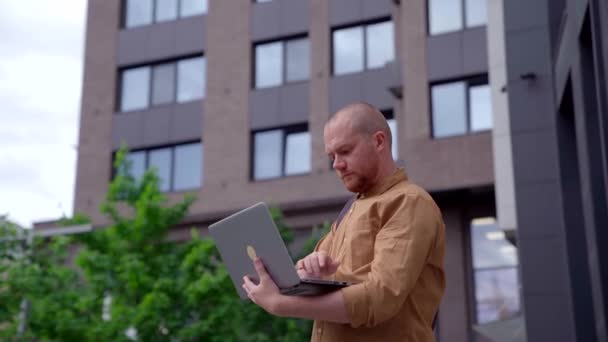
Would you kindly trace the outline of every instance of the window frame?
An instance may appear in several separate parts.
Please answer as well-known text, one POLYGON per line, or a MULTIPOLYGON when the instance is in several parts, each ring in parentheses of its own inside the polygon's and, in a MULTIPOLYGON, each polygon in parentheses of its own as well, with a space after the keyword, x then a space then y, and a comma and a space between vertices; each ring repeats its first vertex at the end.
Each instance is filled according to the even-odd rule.
POLYGON ((310 38, 307 32, 303 34, 299 34, 282 37, 278 39, 274 38, 273 39, 256 41, 252 43, 252 52, 251 75, 251 89, 255 90, 270 89, 283 86, 290 84, 296 84, 302 82, 309 82, 311 77, 311 59, 310 38), (273 43, 281 43, 281 58, 282 62, 281 71, 281 83, 277 85, 261 87, 257 87, 256 83, 257 71, 257 57, 256 50, 258 46, 273 43), (302 39, 307 39, 309 46, 309 54, 308 58, 309 66, 309 73, 308 78, 294 81, 287 81, 287 41, 300 40, 302 39))
MULTIPOLYGON (((186 18, 193 17, 191 16, 181 16, 182 0, 177 0, 176 14, 176 18, 171 20, 157 21, 156 18, 157 0, 149 0, 152 2, 151 7, 151 19, 150 23, 135 26, 127 27, 127 15, 128 17, 127 8, 128 10, 127 2, 130 0, 121 0, 121 10, 120 29, 125 30, 133 29, 161 23, 165 23, 186 18)), ((204 12, 197 15, 207 15, 209 8, 209 0, 202 0, 207 2, 207 10, 204 12)))
POLYGON ((470 135, 472 134, 485 133, 493 130, 493 127, 488 129, 478 130, 471 130, 471 106, 469 92, 471 87, 483 85, 490 85, 487 73, 478 75, 461 78, 457 78, 439 81, 430 83, 428 89, 428 101, 430 116, 430 121, 429 119, 430 127, 431 139, 435 140, 470 135), (445 85, 460 82, 465 82, 465 113, 466 131, 460 134, 436 137, 434 128, 435 118, 433 103, 433 96, 432 91, 435 86, 445 85))
MULTIPOLYGON (((138 148, 127 151, 127 156, 131 153, 143 152, 144 158, 144 173, 150 169, 150 153, 157 150, 169 149, 170 154, 169 177, 169 186, 167 191, 159 190, 163 193, 171 193, 190 192, 196 189, 201 189, 204 183, 202 178, 201 183, 199 187, 179 190, 174 190, 174 177, 176 169, 175 156, 175 149, 181 146, 195 144, 200 144, 203 153, 201 156, 204 158, 204 144, 202 140, 192 140, 183 142, 175 144, 166 144, 149 147, 138 148)), ((119 174, 114 166, 117 150, 112 153, 111 177, 110 182, 119 174)), ((201 174, 204 175, 204 170, 201 170, 201 174)), ((202 162, 204 167, 204 160, 202 162)))
POLYGON ((309 125, 307 122, 298 124, 253 130, 250 133, 250 161, 249 165, 250 173, 249 178, 250 182, 257 182, 270 181, 290 177, 308 175, 312 173, 312 145, 311 148, 311 157, 310 161, 311 171, 306 173, 288 174, 286 172, 287 142, 287 138, 290 134, 305 133, 310 134, 309 125), (259 133, 269 132, 272 131, 282 131, 282 152, 280 157, 281 165, 281 171, 279 176, 260 179, 255 179, 255 163, 256 159, 255 142, 255 136, 259 133))
MULTIPOLYGON (((395 27, 395 23, 391 16, 385 16, 380 18, 335 26, 330 28, 330 58, 331 62, 330 71, 332 77, 337 77, 355 74, 371 70, 376 70, 381 68, 368 68, 367 65, 368 61, 367 54, 368 48, 367 27, 376 24, 387 22, 392 22, 394 31, 395 27), (357 27, 362 27, 363 43, 363 49, 362 53, 363 59, 363 66, 362 70, 358 71, 341 74, 336 74, 336 61, 334 57, 335 46, 334 42, 334 32, 345 29, 355 28, 357 27)), ((393 40, 392 44, 395 44, 394 39, 393 40)))
MULTIPOLYGON (((462 13, 461 20, 461 28, 457 30, 454 30, 437 33, 431 33, 431 26, 430 15, 431 11, 430 6, 430 0, 426 0, 426 30, 427 36, 438 36, 451 33, 465 31, 463 30, 477 28, 487 26, 487 16, 486 18, 486 22, 485 24, 469 26, 467 24, 467 7, 466 0, 456 0, 461 2, 462 13)), ((487 7, 487 0, 486 0, 486 9, 487 7)))
POLYGON ((203 80, 204 84, 204 95, 199 99, 183 102, 177 102, 178 88, 178 83, 179 83, 177 66, 179 61, 200 57, 206 60, 206 55, 203 53, 197 53, 178 57, 178 58, 165 59, 147 63, 142 63, 119 67, 117 71, 115 98, 115 114, 131 113, 134 112, 143 111, 162 106, 173 105, 185 103, 193 101, 204 101, 206 97, 206 90, 207 84, 206 73, 203 80), (131 69, 142 68, 145 67, 149 69, 148 95, 147 104, 144 108, 124 111, 122 109, 123 72, 131 69), (167 64, 171 64, 173 71, 173 101, 154 105, 153 98, 154 68, 161 65, 165 65, 167 64))

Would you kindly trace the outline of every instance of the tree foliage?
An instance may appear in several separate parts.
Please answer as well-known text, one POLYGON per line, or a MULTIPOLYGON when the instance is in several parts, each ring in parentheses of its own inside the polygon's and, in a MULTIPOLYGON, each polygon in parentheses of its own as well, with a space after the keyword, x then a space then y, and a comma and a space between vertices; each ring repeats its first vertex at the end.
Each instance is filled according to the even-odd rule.
MULTIPOLYGON (((304 341, 309 339, 311 323, 306 321, 276 318, 251 303, 240 300, 222 263, 212 240, 200 237, 196 229, 192 229, 190 241, 176 242, 168 238, 169 230, 181 222, 194 200, 193 195, 186 195, 179 203, 171 204, 159 189, 159 178, 153 170, 146 172, 139 181, 129 174, 130 164, 125 160, 126 149, 117 152, 115 177, 111 183, 101 211, 111 222, 109 226, 84 234, 32 240, 30 244, 5 238, 14 235, 15 228, 4 220, 0 228, 1 239, 0 263, 0 340, 82 341, 304 341), (28 303, 24 334, 18 335, 23 299, 28 303)), ((272 214, 287 244, 293 239, 293 232, 286 227, 278 210, 273 209, 272 214)), ((71 219, 63 220, 62 224, 69 225, 85 223, 88 219, 79 215, 71 219)), ((317 241, 318 234, 314 234, 306 246, 309 252, 317 241)))

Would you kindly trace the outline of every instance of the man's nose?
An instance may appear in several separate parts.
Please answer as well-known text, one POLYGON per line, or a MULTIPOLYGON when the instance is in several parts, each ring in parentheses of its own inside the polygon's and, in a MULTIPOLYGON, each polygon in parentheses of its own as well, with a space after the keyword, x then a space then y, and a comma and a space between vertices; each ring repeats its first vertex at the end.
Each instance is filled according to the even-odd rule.
POLYGON ((335 158, 334 162, 333 163, 333 168, 337 170, 341 170, 345 168, 346 164, 343 159, 339 158, 335 158))

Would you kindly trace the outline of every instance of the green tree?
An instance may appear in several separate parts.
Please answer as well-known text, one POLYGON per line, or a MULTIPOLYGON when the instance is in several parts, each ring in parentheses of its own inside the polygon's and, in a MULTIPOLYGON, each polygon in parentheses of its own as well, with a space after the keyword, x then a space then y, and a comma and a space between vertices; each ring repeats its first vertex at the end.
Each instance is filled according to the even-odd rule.
MULTIPOLYGON (((111 222, 109 226, 70 238, 35 239, 25 258, 11 261, 5 285, 0 287, 0 301, 10 304, 5 313, 0 310, 0 337, 4 340, 15 339, 21 299, 26 298, 29 304, 25 340, 58 341, 86 340, 95 341, 128 341, 127 331, 136 332, 136 341, 306 341, 310 338, 311 323, 306 321, 277 318, 268 314, 254 304, 239 299, 212 240, 200 237, 194 228, 188 242, 176 242, 168 239, 169 229, 182 221, 195 198, 187 194, 180 203, 170 204, 159 188, 159 179, 154 171, 147 171, 139 181, 129 174, 130 165, 125 160, 126 149, 117 152, 115 167, 116 176, 111 183, 101 210, 111 222), (10 294, 5 302, 3 288, 10 294)), ((273 209, 272 214, 287 244, 293 239, 293 232, 284 225, 280 210, 273 209)), ((63 224, 76 224, 86 222, 86 218, 78 216, 71 220, 64 220, 63 224)), ((315 234, 308 243, 308 249, 312 249, 317 238, 315 234)))

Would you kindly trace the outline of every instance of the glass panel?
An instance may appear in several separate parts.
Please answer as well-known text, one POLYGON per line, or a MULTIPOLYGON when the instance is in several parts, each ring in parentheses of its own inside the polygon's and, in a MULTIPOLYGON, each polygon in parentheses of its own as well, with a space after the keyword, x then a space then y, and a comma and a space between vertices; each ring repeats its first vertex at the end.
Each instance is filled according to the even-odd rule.
POLYGON ((282 84, 283 57, 283 46, 282 42, 274 42, 272 43, 256 45, 255 50, 255 87, 259 88, 276 86, 282 84))
POLYGON ((299 39, 287 41, 286 45, 287 53, 286 60, 287 67, 286 74, 286 81, 296 81, 309 79, 310 69, 310 58, 309 41, 306 37, 302 39, 299 39))
POLYGON ((141 67, 139 68, 130 69, 122 71, 121 90, 121 100, 120 111, 128 111, 146 108, 148 106, 150 75, 150 67, 141 67))
POLYGON ((386 22, 370 25, 366 27, 366 33, 367 45, 366 49, 367 61, 367 68, 376 68, 384 66, 388 62, 394 60, 394 29, 392 20, 386 22))
POLYGON ((184 17, 203 14, 207 13, 208 7, 208 0, 181 0, 180 13, 180 17, 184 17))
POLYGON ((475 270, 475 290, 477 317, 477 323, 484 323, 512 318, 518 315, 520 311, 520 305, 519 284, 517 271, 517 267, 509 267, 499 269, 475 270))
POLYGON ((507 240, 503 231, 499 227, 494 217, 478 218, 473 220, 471 226, 472 255, 473 261, 476 305, 477 313, 477 323, 483 323, 510 318, 516 316, 520 310, 519 284, 517 270, 518 261, 516 248, 507 240))
POLYGON ((156 168, 160 183, 160 191, 166 191, 170 190, 171 170, 171 148, 164 148, 162 149, 153 150, 149 152, 149 168, 156 168))
POLYGON ((345 29, 337 30, 333 32, 333 62, 334 74, 338 75, 362 71, 363 69, 363 27, 354 27, 345 29))
POLYGON ((434 137, 442 137, 465 134, 467 132, 466 109, 466 86, 465 82, 457 82, 453 83, 443 84, 433 86, 431 91, 432 101, 432 111, 433 131, 434 137))
POLYGON ((466 26, 469 27, 479 26, 486 25, 487 21, 487 0, 466 0, 465 4, 466 16, 466 26))
POLYGON ((517 257, 516 250, 510 242, 506 240, 504 232, 498 226, 495 218, 481 218, 472 221, 471 230, 473 257, 473 266, 476 268, 492 268, 506 266, 516 266, 518 262, 517 257))
POLYGON ((285 171, 286 175, 309 173, 311 169, 311 144, 309 132, 296 133, 288 134, 286 138, 286 148, 285 171))
POLYGON ((254 179, 257 180, 279 177, 281 176, 283 148, 283 130, 274 130, 254 134, 254 179))
POLYGON ((155 17, 155 22, 160 22, 174 20, 177 18, 177 12, 178 0, 156 0, 155 17))
POLYGON ((153 70, 152 97, 152 104, 156 105, 174 102, 175 91, 174 68, 174 64, 163 64, 154 67, 153 70))
POLYGON ((476 131, 492 129, 493 123, 491 97, 491 91, 490 86, 486 84, 486 85, 473 86, 469 88, 469 94, 471 129, 472 131, 476 131))
POLYGON ((388 119, 387 122, 391 131, 392 139, 392 143, 391 150, 394 161, 398 159, 398 138, 397 133, 398 135, 396 121, 395 119, 388 119))
POLYGON ((180 145, 175 148, 175 162, 173 184, 173 190, 178 191, 199 188, 201 185, 202 174, 203 148, 201 143, 193 143, 195 144, 180 145))
POLYGON ((139 151, 137 152, 132 152, 127 154, 126 157, 127 162, 131 163, 130 171, 130 175, 137 181, 141 180, 145 171, 145 151, 139 151))
POLYGON ((177 101, 180 103, 204 98, 205 94, 206 72, 206 62, 204 57, 197 57, 193 58, 178 61, 177 68, 178 66, 177 101))
POLYGON ((152 0, 127 0, 126 8, 125 25, 128 28, 150 24, 152 21, 152 0))
POLYGON ((462 10, 462 0, 429 0, 428 6, 429 14, 429 32, 431 35, 443 33, 452 31, 461 30, 463 25, 462 20, 463 15, 462 10))

